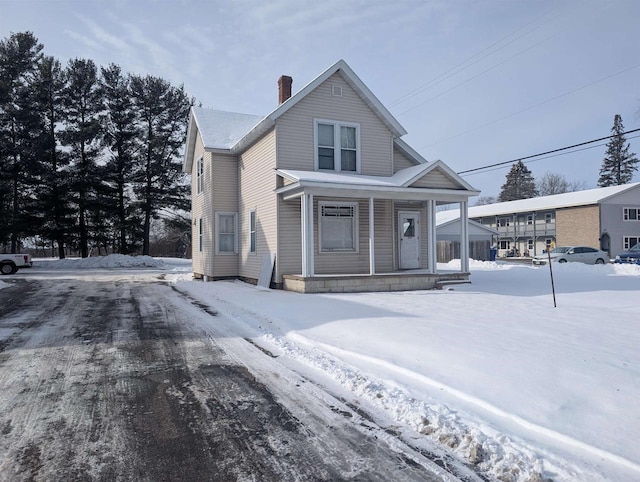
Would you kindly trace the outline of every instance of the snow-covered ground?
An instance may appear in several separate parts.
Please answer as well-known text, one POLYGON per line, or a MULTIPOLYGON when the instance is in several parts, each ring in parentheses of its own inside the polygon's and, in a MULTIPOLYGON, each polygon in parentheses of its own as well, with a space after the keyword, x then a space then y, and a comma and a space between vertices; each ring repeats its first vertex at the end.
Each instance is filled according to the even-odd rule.
MULTIPOLYGON (((206 304, 232 322, 226 328, 230 336, 249 338, 289 365, 380 418, 388 420, 416 446, 431 440, 439 441, 491 479, 532 481, 543 480, 619 481, 640 480, 640 266, 554 265, 557 308, 553 306, 548 267, 534 268, 527 266, 472 261, 472 284, 441 291, 308 295, 261 289, 240 282, 226 281, 205 283, 191 280, 188 261, 163 259, 151 266, 146 259, 140 266, 164 271, 177 289, 206 304)), ((36 261, 34 269, 54 269, 57 262, 36 261)), ((220 317, 196 319, 206 331, 208 324, 220 323, 220 317)), ((106 267, 117 267, 118 261, 105 258, 106 267)), ((456 269, 455 262, 440 268, 456 269)))

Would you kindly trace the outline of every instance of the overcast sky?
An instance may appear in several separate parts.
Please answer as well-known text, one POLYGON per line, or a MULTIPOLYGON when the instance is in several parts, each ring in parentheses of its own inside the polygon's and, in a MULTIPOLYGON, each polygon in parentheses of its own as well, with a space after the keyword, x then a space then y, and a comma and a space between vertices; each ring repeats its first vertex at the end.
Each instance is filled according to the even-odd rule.
MULTIPOLYGON (((609 135, 615 114, 621 114, 626 130, 640 129, 640 0, 453 0, 431 1, 409 0, 279 0, 172 0, 0 0, 0 37, 7 38, 11 32, 32 31, 45 47, 45 52, 65 62, 72 58, 90 58, 100 65, 115 63, 131 73, 156 75, 183 86, 205 107, 265 116, 277 106, 277 78, 283 74, 292 76, 294 94, 339 59, 344 59, 407 130, 405 140, 428 160, 441 159, 457 172, 527 156, 609 135)), ((596 187, 605 147, 601 146, 526 164, 537 179, 549 171, 584 184, 585 188, 596 187)), ((464 177, 484 195, 498 195, 510 165, 503 168, 464 177)), ((639 132, 627 135, 633 152, 640 154, 639 132)))

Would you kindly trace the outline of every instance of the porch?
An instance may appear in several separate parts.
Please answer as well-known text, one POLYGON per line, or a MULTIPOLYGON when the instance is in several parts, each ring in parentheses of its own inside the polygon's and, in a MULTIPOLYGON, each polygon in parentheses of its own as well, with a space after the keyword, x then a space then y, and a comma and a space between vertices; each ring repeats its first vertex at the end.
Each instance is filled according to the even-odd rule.
POLYGON ((375 274, 339 274, 304 276, 295 274, 283 275, 283 288, 287 290, 302 293, 343 293, 366 292, 382 292, 435 289, 449 283, 454 284, 469 282, 469 272, 451 272, 433 273, 427 269, 414 270, 375 274))

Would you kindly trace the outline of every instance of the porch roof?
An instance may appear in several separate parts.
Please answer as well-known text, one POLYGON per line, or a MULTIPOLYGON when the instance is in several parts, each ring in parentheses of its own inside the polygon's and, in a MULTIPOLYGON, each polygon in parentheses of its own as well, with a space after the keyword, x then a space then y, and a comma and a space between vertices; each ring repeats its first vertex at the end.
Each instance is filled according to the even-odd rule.
POLYGON ((355 198, 372 197, 380 199, 416 200, 436 200, 449 202, 466 200, 470 197, 479 194, 474 189, 464 185, 459 189, 413 187, 409 186, 432 169, 435 163, 417 165, 401 170, 391 176, 373 176, 342 172, 310 171, 283 169, 276 169, 277 174, 291 183, 276 190, 276 193, 283 195, 285 200, 299 197, 305 193, 309 194, 355 198))

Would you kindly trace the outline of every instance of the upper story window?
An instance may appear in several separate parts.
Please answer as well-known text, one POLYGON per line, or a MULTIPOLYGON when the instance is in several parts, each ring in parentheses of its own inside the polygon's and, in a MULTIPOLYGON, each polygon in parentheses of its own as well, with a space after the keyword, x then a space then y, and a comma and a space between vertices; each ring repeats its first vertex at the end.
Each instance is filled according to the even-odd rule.
POLYGON ((546 213, 545 216, 545 223, 548 224, 554 222, 552 213, 546 213))
POLYGON ((527 215, 526 220, 526 224, 528 225, 532 225, 534 222, 534 217, 531 213, 530 215, 527 215))
POLYGON ((498 219, 498 226, 501 227, 506 227, 510 226, 511 217, 502 217, 498 219))
POLYGON ((640 208, 623 208, 623 220, 628 221, 640 221, 640 208))
POLYGON ((196 179, 197 193, 202 193, 203 189, 203 170, 204 170, 203 166, 204 166, 203 158, 202 156, 198 158, 196 165, 196 179))
POLYGON ((315 120, 315 166, 316 170, 324 170, 354 172, 360 172, 360 130, 359 125, 341 122, 319 120, 315 120))

